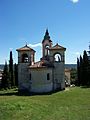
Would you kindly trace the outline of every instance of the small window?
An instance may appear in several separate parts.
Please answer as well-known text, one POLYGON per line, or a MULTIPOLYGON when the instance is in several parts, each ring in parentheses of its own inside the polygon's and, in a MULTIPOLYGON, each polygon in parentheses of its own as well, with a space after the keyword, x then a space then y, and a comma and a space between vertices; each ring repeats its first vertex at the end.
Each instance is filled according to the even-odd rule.
POLYGON ((50 75, 51 74, 47 73, 47 80, 50 80, 50 75))

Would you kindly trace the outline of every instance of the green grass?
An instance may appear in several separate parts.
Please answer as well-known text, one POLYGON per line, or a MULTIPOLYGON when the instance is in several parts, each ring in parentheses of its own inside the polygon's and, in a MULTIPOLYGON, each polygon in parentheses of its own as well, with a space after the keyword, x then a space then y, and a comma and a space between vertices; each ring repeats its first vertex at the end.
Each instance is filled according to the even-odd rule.
POLYGON ((13 90, 4 91, 0 91, 0 120, 90 120, 90 88, 80 88, 76 87, 74 88, 69 88, 69 90, 58 92, 51 95, 45 95, 27 96, 18 96, 14 93, 18 92, 13 90))

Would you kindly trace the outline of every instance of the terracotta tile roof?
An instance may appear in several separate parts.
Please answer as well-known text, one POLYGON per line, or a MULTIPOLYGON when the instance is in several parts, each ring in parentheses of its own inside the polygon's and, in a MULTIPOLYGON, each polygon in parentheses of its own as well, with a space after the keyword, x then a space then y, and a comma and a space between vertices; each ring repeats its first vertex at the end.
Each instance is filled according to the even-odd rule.
POLYGON ((34 51, 35 53, 35 50, 34 50, 28 46, 26 44, 25 46, 18 49, 16 50, 19 51, 34 51))
POLYGON ((65 68, 65 72, 70 72, 72 70, 70 69, 65 68))
POLYGON ((62 50, 66 50, 67 49, 62 46, 58 45, 58 42, 56 45, 48 49, 53 50, 60 50, 58 49, 62 50))
POLYGON ((35 63, 32 65, 28 67, 31 68, 46 68, 46 66, 41 65, 44 63, 41 61, 39 61, 35 63))
POLYGON ((40 61, 39 61, 28 67, 31 68, 51 68, 55 66, 48 61, 46 60, 42 60, 40 61))

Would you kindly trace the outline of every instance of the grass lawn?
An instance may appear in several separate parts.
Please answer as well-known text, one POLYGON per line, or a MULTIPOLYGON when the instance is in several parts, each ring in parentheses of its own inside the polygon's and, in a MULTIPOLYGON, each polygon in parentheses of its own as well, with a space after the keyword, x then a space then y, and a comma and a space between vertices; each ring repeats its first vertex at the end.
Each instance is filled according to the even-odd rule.
POLYGON ((55 93, 51 95, 45 95, 27 96, 18 96, 14 93, 18 92, 13 90, 4 91, 0 91, 0 120, 90 120, 90 88, 83 88, 76 87, 72 88, 69 88, 69 90, 67 90, 55 93))

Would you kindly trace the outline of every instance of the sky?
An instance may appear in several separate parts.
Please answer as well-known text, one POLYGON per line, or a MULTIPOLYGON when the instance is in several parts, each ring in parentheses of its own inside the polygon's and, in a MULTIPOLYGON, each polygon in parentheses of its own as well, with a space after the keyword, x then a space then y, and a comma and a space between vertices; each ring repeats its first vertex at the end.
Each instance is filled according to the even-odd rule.
POLYGON ((9 57, 10 51, 11 49, 13 54, 14 63, 16 62, 17 64, 18 55, 16 51, 17 48, 19 48, 23 47, 26 43, 32 48, 36 51, 35 56, 35 60, 38 61, 42 56, 41 49, 41 43, 45 34, 46 29, 48 28, 51 40, 53 41, 53 45, 54 45, 58 42, 60 45, 65 47, 66 48, 65 57, 65 63, 68 64, 76 64, 77 60, 77 57, 83 54, 83 50, 88 50, 88 48, 90 40, 90 0, 0 0, 0 64, 4 64, 5 60, 9 61, 9 57))

